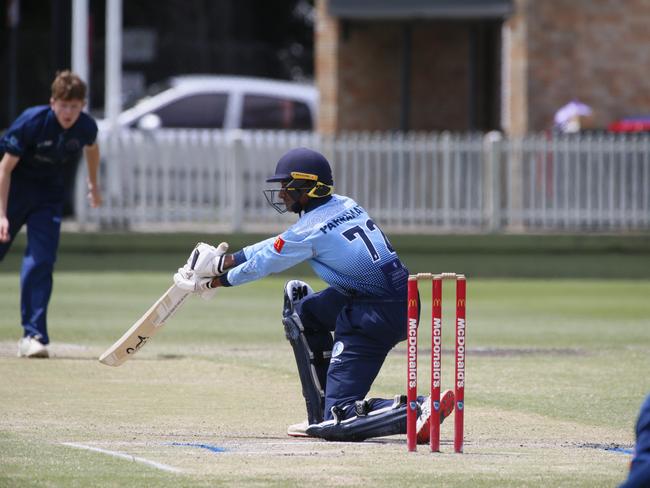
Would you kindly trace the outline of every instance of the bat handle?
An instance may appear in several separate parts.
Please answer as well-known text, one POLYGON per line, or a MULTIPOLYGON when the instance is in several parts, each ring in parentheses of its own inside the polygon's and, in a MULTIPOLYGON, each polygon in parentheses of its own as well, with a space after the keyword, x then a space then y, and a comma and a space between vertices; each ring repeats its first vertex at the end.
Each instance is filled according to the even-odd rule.
POLYGON ((194 270, 194 268, 200 254, 200 251, 197 249, 195 249, 193 255, 191 265, 191 269, 194 270))

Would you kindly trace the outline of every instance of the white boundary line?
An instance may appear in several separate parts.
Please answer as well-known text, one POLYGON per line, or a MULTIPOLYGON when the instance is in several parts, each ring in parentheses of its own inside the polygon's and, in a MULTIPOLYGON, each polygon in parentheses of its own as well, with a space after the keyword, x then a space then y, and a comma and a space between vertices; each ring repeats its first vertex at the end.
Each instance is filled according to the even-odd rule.
POLYGON ((64 442, 60 444, 70 447, 97 452, 123 459, 148 465, 164 471, 176 473, 182 473, 181 469, 171 466, 143 458, 134 456, 121 452, 108 450, 96 447, 88 446, 83 444, 72 442, 64 442))

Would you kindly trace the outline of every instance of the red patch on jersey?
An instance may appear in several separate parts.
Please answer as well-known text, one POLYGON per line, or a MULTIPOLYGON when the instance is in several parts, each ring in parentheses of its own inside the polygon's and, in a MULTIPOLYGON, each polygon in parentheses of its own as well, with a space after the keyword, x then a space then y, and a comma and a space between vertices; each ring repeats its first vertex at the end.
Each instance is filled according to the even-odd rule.
POLYGON ((279 235, 274 242, 274 247, 277 252, 280 253, 285 243, 285 242, 279 235))

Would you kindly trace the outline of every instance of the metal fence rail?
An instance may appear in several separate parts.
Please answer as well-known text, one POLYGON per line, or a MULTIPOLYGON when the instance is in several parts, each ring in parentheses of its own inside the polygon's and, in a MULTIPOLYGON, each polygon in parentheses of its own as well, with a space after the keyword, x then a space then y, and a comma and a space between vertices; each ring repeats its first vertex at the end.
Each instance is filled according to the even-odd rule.
POLYGON ((500 158, 503 165, 504 194, 500 203, 505 213, 499 224, 503 227, 528 230, 574 230, 611 231, 648 229, 650 225, 650 137, 597 136, 552 138, 537 136, 506 141, 500 158))
MULTIPOLYGON (((650 135, 630 137, 612 135, 562 136, 536 135, 507 139, 497 134, 350 134, 328 137, 312 133, 279 132, 161 131, 152 132, 130 131, 99 135, 103 161, 100 176, 106 203, 101 209, 88 209, 82 185, 76 185, 76 219, 80 228, 183 229, 219 228, 226 231, 256 231, 285 228, 292 219, 277 214, 266 202, 262 192, 279 156, 292 147, 307 146, 323 152, 332 163, 337 192, 353 197, 389 230, 423 233, 458 232, 619 231, 650 230, 650 135)), ((81 165, 79 178, 85 178, 85 167, 81 165)))

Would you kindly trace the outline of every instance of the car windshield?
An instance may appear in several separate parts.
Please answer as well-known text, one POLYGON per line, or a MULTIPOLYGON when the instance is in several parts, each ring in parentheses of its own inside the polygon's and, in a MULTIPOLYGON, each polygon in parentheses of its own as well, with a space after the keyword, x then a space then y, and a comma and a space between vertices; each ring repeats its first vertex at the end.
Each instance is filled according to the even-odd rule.
POLYGON ((173 84, 171 79, 167 79, 154 83, 148 87, 143 97, 133 99, 125 104, 124 109, 129 109, 136 105, 142 101, 145 100, 171 88, 172 88, 173 84))

